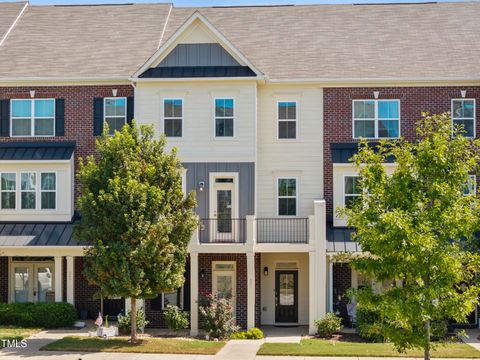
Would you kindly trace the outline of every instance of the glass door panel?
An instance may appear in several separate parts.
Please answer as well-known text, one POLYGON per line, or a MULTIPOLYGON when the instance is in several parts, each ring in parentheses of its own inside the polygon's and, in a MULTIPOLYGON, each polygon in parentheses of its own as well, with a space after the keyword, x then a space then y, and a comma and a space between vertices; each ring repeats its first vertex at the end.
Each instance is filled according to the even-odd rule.
POLYGON ((232 190, 217 190, 217 220, 218 218, 217 232, 220 234, 232 234, 232 190))
POLYGON ((36 294, 36 301, 41 302, 46 302, 47 292, 53 292, 53 267, 44 267, 40 266, 36 268, 37 287, 36 294))
POLYGON ((27 266, 23 267, 14 267, 14 302, 28 302, 32 301, 31 284, 31 267, 27 266))
POLYGON ((212 288, 213 294, 217 296, 220 299, 226 299, 230 300, 232 305, 234 317, 236 313, 236 280, 235 271, 214 271, 213 276, 213 281, 212 288))

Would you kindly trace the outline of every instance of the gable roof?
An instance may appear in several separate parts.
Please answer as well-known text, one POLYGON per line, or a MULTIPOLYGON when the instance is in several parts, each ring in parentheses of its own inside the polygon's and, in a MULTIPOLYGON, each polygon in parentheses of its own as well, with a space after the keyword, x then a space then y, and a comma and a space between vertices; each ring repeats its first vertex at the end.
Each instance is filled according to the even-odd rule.
POLYGON ((27 4, 27 2, 24 1, 20 2, 16 2, 0 3, 0 44, 2 43, 9 30, 11 29, 19 15, 20 15, 22 11, 27 4))
POLYGON ((171 6, 167 4, 124 4, 126 5, 50 6, 28 6, 10 34, 0 49, 0 78, 75 78, 126 79, 148 59, 156 50, 171 6))
MULTIPOLYGON (((282 82, 292 80, 309 81, 432 80, 480 80, 480 2, 454 2, 446 3, 354 5, 313 5, 177 8, 167 4, 94 5, 84 6, 28 6, 0 49, 0 79, 37 78, 127 79, 135 73, 161 48, 170 41, 186 22, 196 14, 203 18, 260 72, 269 80, 282 82)), ((2 29, 3 9, 6 3, 0 3, 0 34, 2 29)))

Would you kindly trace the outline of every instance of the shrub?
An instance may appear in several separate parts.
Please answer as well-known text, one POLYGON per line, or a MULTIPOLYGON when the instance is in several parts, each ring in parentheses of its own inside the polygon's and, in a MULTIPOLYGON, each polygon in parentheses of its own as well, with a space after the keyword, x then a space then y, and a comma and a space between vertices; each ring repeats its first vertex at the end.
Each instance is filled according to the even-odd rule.
POLYGON ((66 327, 72 327, 77 317, 77 311, 74 306, 68 303, 14 303, 10 304, 0 304, 0 325, 10 325, 22 327, 41 327, 45 328, 66 327))
POLYGON ((376 342, 385 342, 386 340, 381 325, 381 319, 380 315, 378 311, 364 309, 360 306, 357 306, 357 329, 359 336, 369 341, 376 342))
POLYGON ((188 327, 189 323, 189 313, 182 311, 176 306, 168 305, 166 310, 164 312, 164 316, 167 327, 172 330, 176 332, 180 330, 188 327))
POLYGON ((320 337, 329 338, 335 333, 341 330, 341 326, 342 318, 330 312, 322 319, 314 321, 317 328, 317 333, 320 337))
POLYGON ((203 317, 204 323, 204 327, 210 339, 224 339, 229 337, 234 332, 238 331, 238 327, 235 323, 235 319, 233 316, 233 307, 230 300, 226 299, 219 299, 213 295, 207 295, 206 300, 207 304, 200 307, 200 312, 203 317))
MULTIPOLYGON (((117 319, 118 325, 119 330, 126 334, 130 334, 131 330, 131 312, 128 312, 125 316, 123 315, 119 315, 117 319)), ((145 313, 142 309, 138 309, 136 313, 136 321, 137 329, 140 329, 142 332, 149 323, 146 319, 145 313)))
POLYGON ((256 328, 251 328, 250 330, 246 331, 244 331, 236 332, 231 335, 231 339, 239 340, 250 339, 255 340, 262 339, 264 338, 264 334, 260 329, 256 328))

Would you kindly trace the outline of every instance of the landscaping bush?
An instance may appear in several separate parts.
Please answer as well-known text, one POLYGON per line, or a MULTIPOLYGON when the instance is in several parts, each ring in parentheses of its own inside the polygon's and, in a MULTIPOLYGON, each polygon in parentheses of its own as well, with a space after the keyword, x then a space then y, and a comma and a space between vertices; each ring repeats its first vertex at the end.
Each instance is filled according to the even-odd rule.
POLYGON ((41 327, 45 328, 66 327, 72 327, 77 317, 77 311, 74 306, 68 303, 14 303, 10 304, 0 304, 0 325, 10 325, 22 327, 41 327))
MULTIPOLYGON (((118 327, 121 332, 125 334, 130 334, 131 330, 131 312, 128 312, 127 315, 120 315, 117 317, 118 327)), ((143 309, 138 309, 136 313, 136 321, 137 329, 140 329, 142 332, 149 323, 146 319, 145 313, 143 309)))
POLYGON ((255 340, 262 339, 264 338, 264 334, 260 329, 256 328, 251 328, 250 330, 246 331, 244 331, 236 332, 231 335, 231 339, 238 340, 250 339, 255 340))
POLYGON ((235 323, 235 319, 233 316, 233 307, 230 300, 224 299, 219 299, 213 295, 207 295, 206 300, 206 305, 200 307, 200 312, 203 318, 204 328, 206 331, 209 339, 224 339, 228 337, 239 329, 235 323))
POLYGON ((381 327, 381 319, 380 315, 377 311, 364 309, 360 306, 357 306, 357 329, 359 336, 369 341, 374 342, 385 342, 386 340, 381 327))
POLYGON ((169 304, 164 312, 164 316, 167 327, 171 330, 176 332, 182 329, 188 328, 189 322, 189 315, 187 312, 181 311, 179 307, 170 305, 169 304))
POLYGON ((329 338, 335 333, 340 331, 342 326, 341 327, 342 318, 333 313, 330 312, 322 319, 314 321, 317 328, 317 333, 320 337, 329 338))

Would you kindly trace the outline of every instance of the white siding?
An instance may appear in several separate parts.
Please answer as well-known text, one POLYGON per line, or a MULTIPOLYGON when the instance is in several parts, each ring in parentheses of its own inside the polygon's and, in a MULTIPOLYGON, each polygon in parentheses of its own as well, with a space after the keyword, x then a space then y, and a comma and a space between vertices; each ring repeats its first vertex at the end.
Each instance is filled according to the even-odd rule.
POLYGON ((183 98, 183 138, 168 138, 168 147, 177 147, 179 156, 183 162, 234 162, 255 161, 255 134, 256 112, 256 82, 204 82, 138 83, 135 92, 135 118, 138 124, 154 124, 156 135, 164 132, 163 118, 163 98, 183 98), (235 98, 234 121, 234 138, 215 138, 214 133, 214 100, 217 97, 235 98))
POLYGON ((313 213, 313 200, 323 199, 323 92, 321 88, 310 86, 276 86, 268 85, 259 87, 258 94, 258 146, 257 169, 257 216, 262 217, 271 217, 277 215, 276 177, 296 177, 298 181, 297 189, 298 193, 298 216, 305 217, 313 213), (277 101, 297 101, 297 139, 278 139, 277 106, 277 101))
MULTIPOLYGON (((66 162, 39 163, 37 162, 28 163, 18 162, 4 162, 0 163, 0 172, 17 172, 17 197, 16 195, 17 210, 0 209, 0 219, 3 221, 13 221, 17 222, 30 221, 70 221, 73 215, 73 194, 74 190, 73 185, 74 175, 73 166, 73 160, 66 162), (37 188, 40 188, 40 172, 56 172, 57 176, 57 201, 55 210, 20 210, 20 195, 19 180, 20 172, 37 172, 37 188)), ((39 201, 37 196, 37 202, 39 201)))

